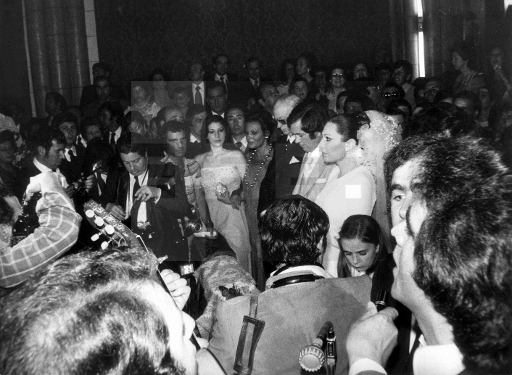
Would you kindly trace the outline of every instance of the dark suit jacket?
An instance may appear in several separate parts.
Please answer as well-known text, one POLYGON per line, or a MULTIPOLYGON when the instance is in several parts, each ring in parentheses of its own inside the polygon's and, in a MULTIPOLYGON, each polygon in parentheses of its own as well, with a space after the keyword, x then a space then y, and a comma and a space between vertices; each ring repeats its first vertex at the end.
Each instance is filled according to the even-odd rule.
POLYGON ((260 196, 258 206, 258 213, 265 209, 276 199, 285 195, 292 193, 297 182, 300 171, 301 165, 304 155, 303 149, 296 143, 291 144, 286 140, 288 136, 282 135, 274 144, 273 157, 267 169, 267 171, 260 187, 260 196), (297 162, 291 160, 294 158, 297 159, 297 162))
MULTIPOLYGON (((295 284, 267 290, 258 296, 257 318, 266 322, 254 356, 253 375, 268 374, 295 375, 301 373, 298 357, 300 350, 313 341, 321 327, 327 321, 332 321, 337 339, 337 359, 336 374, 346 374, 348 370, 348 359, 344 344, 350 325, 362 315, 370 298, 370 279, 366 277, 344 278, 346 279, 333 278, 295 284)), ((249 314, 250 296, 241 296, 220 303, 217 308, 213 330, 208 350, 213 353, 228 374, 232 372, 236 351, 244 316, 249 314)))
MULTIPOLYGON (((151 224, 152 233, 140 231, 137 227, 137 215, 140 201, 134 202, 127 225, 136 233, 140 234, 145 239, 146 243, 158 257, 167 255, 170 260, 187 260, 181 258, 186 257, 187 245, 177 220, 187 215, 188 203, 184 185, 180 181, 179 171, 174 165, 170 164, 148 164, 148 186, 153 186, 161 189, 161 196, 157 203, 151 202, 147 204, 148 212, 148 220, 151 224)), ((109 203, 116 203, 126 210, 126 203, 130 180, 129 174, 125 169, 115 185, 107 183, 105 200, 109 203)))
MULTIPOLYGON (((96 89, 94 85, 90 85, 83 87, 80 99, 79 105, 81 110, 82 110, 89 104, 98 100, 98 95, 97 97, 96 89)), ((111 97, 117 99, 126 100, 126 96, 124 91, 121 86, 113 85, 111 87, 111 97)))
POLYGON ((24 194, 27 187, 30 182, 30 178, 36 176, 42 172, 34 165, 32 161, 31 161, 24 166, 23 166, 20 172, 18 182, 14 186, 14 193, 18 198, 21 203, 24 194))
POLYGON ((187 146, 187 150, 185 156, 185 158, 189 159, 193 159, 198 155, 206 152, 210 149, 209 145, 204 143, 205 142, 193 142, 195 143, 188 142, 187 146))
MULTIPOLYGON (((71 163, 66 159, 62 159, 61 166, 60 164, 59 169, 66 178, 69 185, 75 182, 80 179, 82 174, 84 165, 85 147, 81 144, 75 144, 75 148, 77 153, 77 157, 71 163)), ((66 153, 67 151, 65 148, 64 152, 66 153)))
MULTIPOLYGON (((227 73, 228 81, 227 80, 228 102, 236 104, 247 104, 247 98, 245 94, 246 90, 243 88, 246 87, 246 82, 240 80, 238 76, 234 74, 227 73)), ((205 76, 204 81, 207 89, 208 83, 215 81, 215 73, 205 76)))

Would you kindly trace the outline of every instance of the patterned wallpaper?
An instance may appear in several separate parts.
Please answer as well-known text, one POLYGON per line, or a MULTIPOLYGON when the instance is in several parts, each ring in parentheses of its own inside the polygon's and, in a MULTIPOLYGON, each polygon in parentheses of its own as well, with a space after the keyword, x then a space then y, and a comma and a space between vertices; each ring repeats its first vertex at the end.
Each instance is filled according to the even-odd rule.
POLYGON ((108 0, 96 0, 95 5, 99 53, 100 59, 113 65, 114 80, 124 82, 135 77, 145 77, 153 67, 161 67, 171 73, 173 79, 178 80, 186 79, 190 62, 198 59, 210 66, 212 56, 220 52, 227 53, 231 60, 230 71, 245 77, 243 65, 248 57, 254 55, 262 59, 266 76, 276 77, 282 60, 291 57, 295 57, 303 51, 312 51, 323 64, 331 64, 337 62, 352 64, 361 59, 372 62, 376 51, 390 51, 388 2, 383 0, 108 0))

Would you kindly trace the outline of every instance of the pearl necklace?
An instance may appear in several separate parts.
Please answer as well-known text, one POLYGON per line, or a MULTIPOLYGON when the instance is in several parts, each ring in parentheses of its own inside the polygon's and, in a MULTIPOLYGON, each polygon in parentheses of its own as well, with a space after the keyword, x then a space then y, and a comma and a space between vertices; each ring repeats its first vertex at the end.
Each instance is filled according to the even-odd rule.
POLYGON ((261 162, 259 166, 253 181, 252 183, 249 183, 248 178, 247 180, 248 174, 249 164, 250 164, 253 159, 253 158, 257 151, 256 149, 252 151, 253 152, 249 154, 250 159, 249 157, 247 161, 247 166, 243 180, 246 186, 252 187, 255 185, 263 167, 266 163, 272 152, 272 147, 269 147, 269 149, 266 155, 265 154, 265 159, 261 162))

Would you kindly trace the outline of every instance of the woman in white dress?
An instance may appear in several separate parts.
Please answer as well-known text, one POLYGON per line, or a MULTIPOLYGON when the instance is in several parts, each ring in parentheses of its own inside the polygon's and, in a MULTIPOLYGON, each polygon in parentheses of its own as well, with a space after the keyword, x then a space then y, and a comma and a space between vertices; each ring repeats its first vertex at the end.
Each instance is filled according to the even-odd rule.
POLYGON ((367 123, 363 123, 360 127, 357 135, 360 147, 362 150, 364 164, 371 172, 374 178, 376 185, 376 201, 374 209, 371 215, 378 223, 382 230, 388 250, 395 248, 390 231, 391 229, 387 212, 387 196, 384 175, 384 160, 387 153, 401 141, 401 128, 394 118, 377 111, 372 110, 365 112, 367 117, 367 123))
POLYGON ((227 149, 224 144, 229 137, 229 127, 224 119, 220 116, 215 115, 207 118, 205 123, 206 131, 206 139, 212 149, 208 152, 198 155, 195 159, 200 167, 200 176, 201 186, 204 191, 211 219, 215 227, 226 239, 232 250, 236 253, 239 263, 246 271, 251 272, 250 256, 251 248, 249 240, 249 234, 244 205, 240 198, 242 181, 246 170, 246 160, 242 152, 237 149, 227 149))
POLYGON ((372 174, 362 163, 361 151, 357 145, 357 136, 358 124, 356 118, 351 115, 339 115, 329 120, 322 131, 322 138, 319 147, 326 164, 336 164, 325 186, 318 196, 315 201, 328 214, 330 226, 327 242, 327 247, 322 263, 327 272, 336 277, 337 273, 337 267, 340 251, 338 240, 338 234, 343 223, 349 216, 358 214, 371 215, 376 199, 375 183, 372 174))

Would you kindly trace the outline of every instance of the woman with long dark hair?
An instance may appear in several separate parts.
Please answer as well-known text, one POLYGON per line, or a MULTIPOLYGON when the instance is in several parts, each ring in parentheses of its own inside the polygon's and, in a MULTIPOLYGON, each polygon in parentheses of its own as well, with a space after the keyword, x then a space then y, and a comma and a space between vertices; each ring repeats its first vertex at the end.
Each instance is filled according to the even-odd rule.
POLYGON ((206 141, 210 146, 210 151, 199 155, 195 158, 200 167, 200 181, 207 202, 210 215, 215 229, 219 231, 226 239, 229 245, 237 255, 237 259, 243 268, 251 272, 249 235, 244 203, 241 200, 242 183, 246 170, 246 159, 240 150, 229 149, 224 146, 229 138, 229 127, 225 119, 218 115, 214 115, 207 118, 205 123, 206 133, 206 141))

